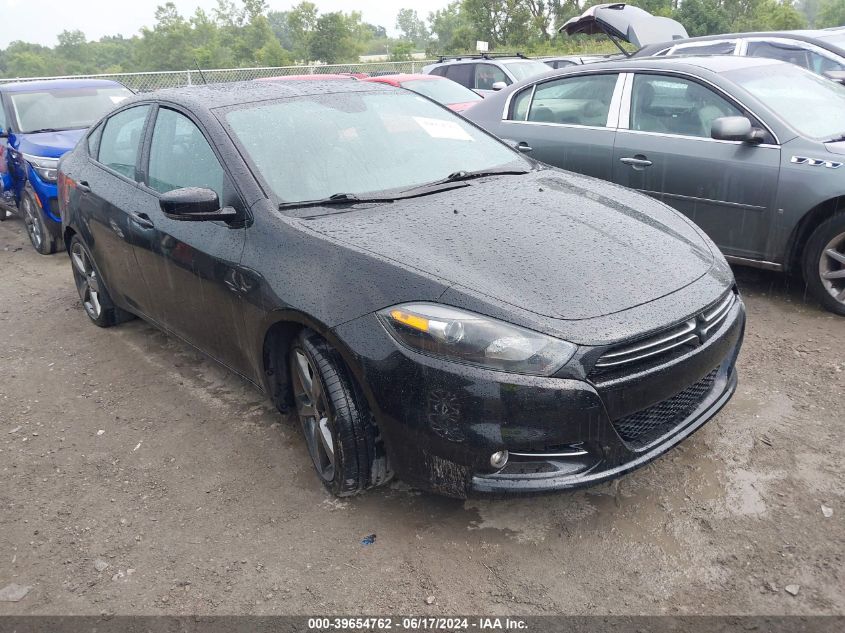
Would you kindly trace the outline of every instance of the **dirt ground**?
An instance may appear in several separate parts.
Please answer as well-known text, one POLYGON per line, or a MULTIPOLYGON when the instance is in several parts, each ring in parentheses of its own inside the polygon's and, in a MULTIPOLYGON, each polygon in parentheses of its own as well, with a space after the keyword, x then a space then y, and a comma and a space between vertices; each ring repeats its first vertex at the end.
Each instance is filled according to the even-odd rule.
POLYGON ((40 257, 29 246, 20 219, 0 225, 0 589, 11 583, 32 587, 20 602, 0 602, 0 614, 486 614, 845 614, 845 319, 832 316, 804 297, 801 284, 776 274, 737 269, 749 313, 748 331, 740 363, 740 388, 728 406, 696 435, 651 465, 616 482, 579 492, 523 499, 456 501, 414 491, 399 483, 351 500, 335 501, 318 484, 296 425, 278 414, 261 394, 181 343, 138 320, 106 331, 90 325, 76 295, 66 254, 40 257), (785 591, 788 585, 801 586, 795 597, 785 591), (371 533, 377 537, 371 546, 360 542, 371 533))

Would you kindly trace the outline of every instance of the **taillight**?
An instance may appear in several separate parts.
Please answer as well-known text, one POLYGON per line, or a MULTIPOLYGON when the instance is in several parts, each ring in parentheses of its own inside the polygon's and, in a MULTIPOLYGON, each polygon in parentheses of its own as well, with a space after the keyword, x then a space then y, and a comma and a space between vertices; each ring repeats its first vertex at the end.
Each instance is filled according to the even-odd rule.
POLYGON ((60 171, 58 175, 58 190, 60 205, 66 208, 70 201, 70 193, 71 189, 76 188, 76 182, 72 179, 60 171))

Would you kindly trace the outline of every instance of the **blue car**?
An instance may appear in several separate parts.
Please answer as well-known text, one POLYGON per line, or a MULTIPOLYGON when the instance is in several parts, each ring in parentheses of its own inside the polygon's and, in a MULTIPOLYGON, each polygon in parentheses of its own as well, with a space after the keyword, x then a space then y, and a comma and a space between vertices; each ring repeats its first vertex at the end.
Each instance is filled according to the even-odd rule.
POLYGON ((29 237, 35 249, 42 254, 52 254, 62 246, 60 217, 57 196, 57 166, 59 157, 74 147, 89 126, 117 104, 134 93, 114 80, 81 80, 57 80, 0 84, 0 221, 5 220, 9 213, 17 213, 25 221, 29 237))

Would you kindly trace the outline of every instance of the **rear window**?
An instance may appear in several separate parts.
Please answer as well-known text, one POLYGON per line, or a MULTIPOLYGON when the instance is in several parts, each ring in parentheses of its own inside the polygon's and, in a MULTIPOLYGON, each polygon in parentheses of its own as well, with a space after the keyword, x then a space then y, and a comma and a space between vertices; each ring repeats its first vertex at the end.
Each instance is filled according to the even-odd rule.
POLYGON ((477 93, 465 88, 454 81, 444 80, 433 80, 419 79, 402 82, 402 87, 413 91, 423 95, 443 104, 448 105, 481 100, 482 98, 477 93))

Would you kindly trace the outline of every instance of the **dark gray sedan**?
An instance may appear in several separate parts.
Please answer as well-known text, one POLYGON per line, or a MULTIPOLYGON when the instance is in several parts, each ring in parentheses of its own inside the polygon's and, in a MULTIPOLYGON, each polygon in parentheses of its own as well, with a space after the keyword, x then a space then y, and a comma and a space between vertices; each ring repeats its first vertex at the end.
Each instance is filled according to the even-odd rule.
POLYGON ((702 227, 732 262, 774 270, 802 272, 809 288, 827 309, 845 316, 845 117, 845 88, 791 64, 767 59, 716 57, 649 58, 600 63, 549 72, 506 88, 467 113, 469 118, 541 161, 617 183, 654 196, 681 211, 702 227))

